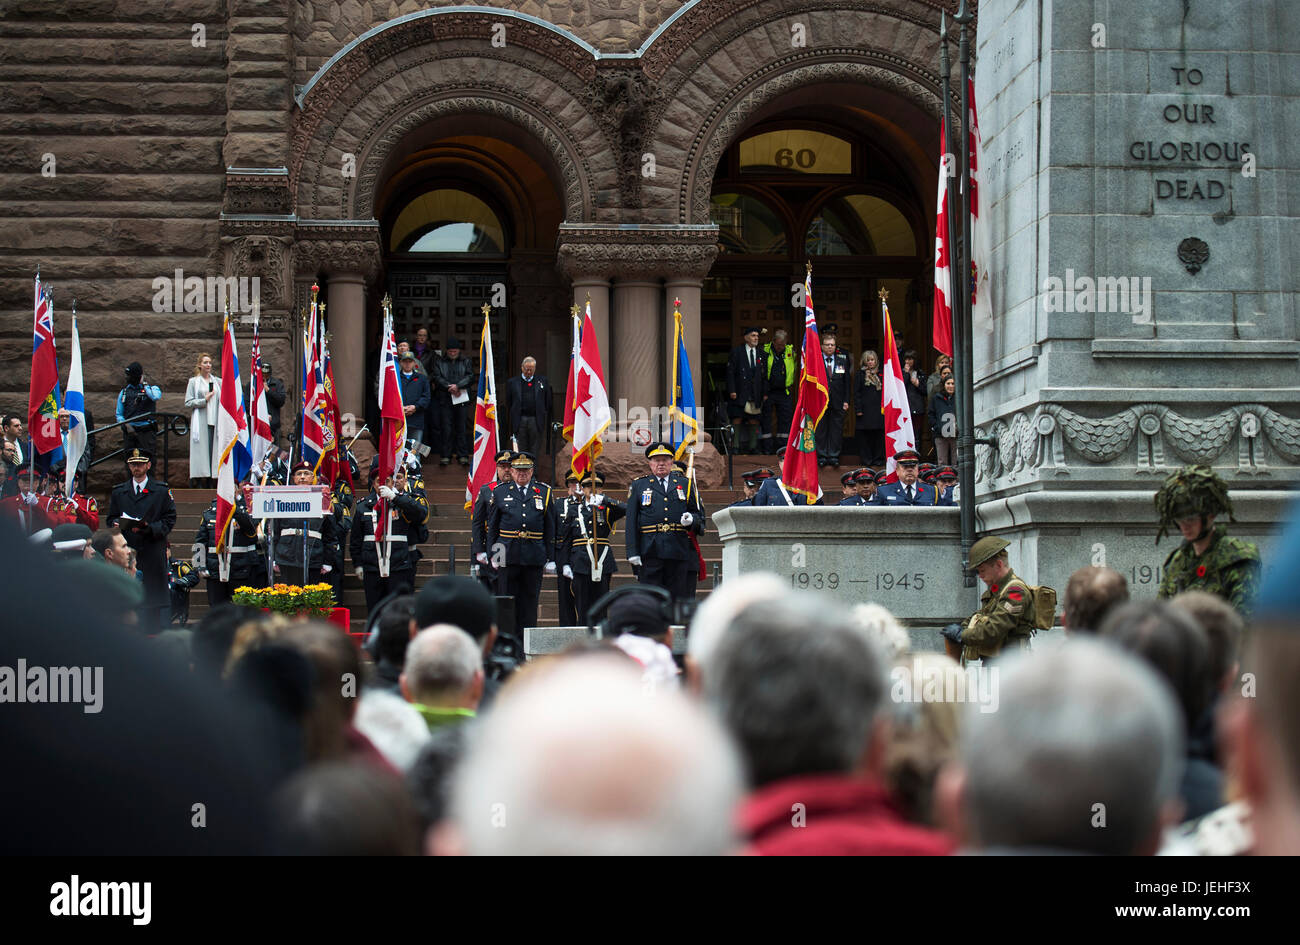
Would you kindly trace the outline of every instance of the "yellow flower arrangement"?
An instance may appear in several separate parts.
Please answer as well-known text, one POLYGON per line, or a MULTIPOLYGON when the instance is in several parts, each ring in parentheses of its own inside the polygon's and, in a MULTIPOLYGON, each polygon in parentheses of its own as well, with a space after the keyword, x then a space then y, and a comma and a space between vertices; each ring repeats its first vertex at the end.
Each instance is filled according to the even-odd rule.
POLYGON ((278 583, 268 588, 255 588, 244 586, 236 588, 232 596, 232 603, 259 608, 292 616, 328 617, 335 605, 332 587, 326 583, 303 586, 278 583))

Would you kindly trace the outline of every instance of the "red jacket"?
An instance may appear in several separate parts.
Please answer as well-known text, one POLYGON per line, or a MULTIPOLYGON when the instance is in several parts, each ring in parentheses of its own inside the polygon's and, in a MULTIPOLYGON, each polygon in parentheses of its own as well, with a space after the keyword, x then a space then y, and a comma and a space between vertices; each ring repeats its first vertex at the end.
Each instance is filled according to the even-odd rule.
POLYGON ((860 775, 821 774, 782 780, 757 789, 742 803, 739 814, 741 830, 749 845, 747 852, 760 855, 948 855, 954 844, 942 833, 905 822, 881 785, 860 775))

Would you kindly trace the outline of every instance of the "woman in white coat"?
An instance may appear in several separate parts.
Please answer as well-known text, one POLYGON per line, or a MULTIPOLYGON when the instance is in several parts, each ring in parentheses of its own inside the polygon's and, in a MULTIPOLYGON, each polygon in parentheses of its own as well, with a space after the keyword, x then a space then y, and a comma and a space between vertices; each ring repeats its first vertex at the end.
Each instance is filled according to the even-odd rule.
POLYGON ((215 488, 215 480, 218 458, 214 456, 215 429, 220 401, 220 377, 212 373, 212 360, 209 354, 201 354, 196 363, 195 374, 188 382, 185 404, 193 410, 190 425, 190 474, 191 486, 197 488, 215 488))

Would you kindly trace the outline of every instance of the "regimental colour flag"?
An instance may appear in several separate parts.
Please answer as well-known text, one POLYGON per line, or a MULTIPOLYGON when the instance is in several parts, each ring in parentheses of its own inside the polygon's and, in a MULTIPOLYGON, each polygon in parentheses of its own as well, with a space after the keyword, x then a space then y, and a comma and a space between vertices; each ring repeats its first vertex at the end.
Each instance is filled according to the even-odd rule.
POLYGON ((222 356, 220 401, 215 434, 215 447, 219 457, 217 485, 216 553, 221 554, 228 543, 228 533, 240 485, 250 470, 252 462, 233 325, 228 313, 225 319, 222 356))
POLYGON ((815 436, 816 428, 826 411, 829 399, 828 384, 818 328, 815 318, 811 282, 811 266, 809 262, 804 290, 805 298, 805 332, 801 356, 802 363, 797 401, 788 435, 788 447, 783 459, 781 479, 788 492, 796 492, 807 496, 809 505, 822 495, 819 481, 815 436))
POLYGON ((332 363, 327 342, 324 349, 324 365, 323 374, 327 421, 326 434, 331 445, 327 462, 322 464, 323 474, 320 481, 332 486, 340 477, 345 480, 350 490, 356 491, 352 475, 351 466, 347 459, 346 446, 342 443, 343 425, 332 370, 332 363))
POLYGON ((52 300, 48 289, 43 286, 38 273, 35 284, 34 328, 27 426, 33 455, 51 452, 61 448, 62 440, 58 417, 58 374, 55 348, 52 300))
POLYGON ((674 321, 675 335, 672 383, 670 440, 674 450, 675 458, 679 460, 697 444, 699 434, 698 411, 696 405, 693 381, 683 330, 679 299, 675 299, 674 321))
POLYGON ((573 455, 570 469, 580 478, 585 472, 594 470, 596 461, 603 449, 601 435, 611 424, 612 420, 596 333, 592 321, 588 304, 582 328, 579 356, 575 362, 573 455))
POLYGON ((895 454, 901 450, 917 448, 908 397, 903 378, 900 359, 886 302, 882 299, 882 308, 884 324, 884 367, 882 375, 882 405, 887 453, 886 482, 897 482, 895 454))
MULTIPOLYGON (((495 479, 495 457, 499 450, 499 436, 497 412, 497 400, 490 330, 490 319, 485 315, 481 336, 479 352, 479 369, 474 429, 473 459, 467 482, 465 502, 465 510, 469 510, 482 486, 489 484, 495 479)), ((571 438, 572 432, 571 428, 565 435, 571 438)))
POLYGON ((320 372, 318 306, 317 298, 318 286, 313 285, 311 309, 304 346, 304 355, 302 379, 303 403, 301 449, 300 460, 311 464, 314 470, 318 470, 325 451, 323 379, 320 372))
POLYGON ((62 407, 68 414, 68 430, 64 438, 64 448, 67 461, 65 475, 64 494, 71 497, 75 492, 74 486, 78 467, 87 445, 87 430, 85 414, 84 386, 79 335, 74 305, 72 320, 71 365, 62 407))
POLYGON ((935 349, 951 358, 954 354, 950 248, 952 244, 949 225, 948 182, 953 172, 953 156, 947 150, 946 126, 941 125, 941 161, 938 187, 934 286, 932 343, 935 349))
MULTIPOLYGON (((399 381, 392 315, 386 311, 381 342, 378 397, 382 421, 378 449, 379 462, 376 483, 387 486, 395 471, 404 460, 406 433, 406 423, 399 381)), ((375 531, 376 542, 381 541, 388 532, 389 512, 387 501, 381 497, 376 504, 375 531)), ((387 566, 381 549, 381 575, 386 576, 387 566)))

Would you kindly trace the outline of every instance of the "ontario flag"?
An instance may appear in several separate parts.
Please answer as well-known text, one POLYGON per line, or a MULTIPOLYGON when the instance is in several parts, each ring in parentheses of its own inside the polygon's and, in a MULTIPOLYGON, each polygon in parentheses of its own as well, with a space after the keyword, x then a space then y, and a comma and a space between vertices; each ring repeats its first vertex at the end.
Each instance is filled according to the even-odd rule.
POLYGON ((581 332, 581 343, 578 357, 575 361, 573 452, 570 469, 580 478, 586 472, 594 470, 596 460, 603 450, 601 435, 611 424, 612 419, 597 340, 588 305, 581 332))
POLYGON ((887 453, 886 482, 897 482, 895 454, 904 449, 915 449, 916 445, 909 402, 904 382, 899 355, 895 341, 890 317, 886 302, 881 298, 884 323, 884 367, 882 379, 882 405, 887 453))
POLYGON ((326 474, 322 481, 332 486, 340 476, 346 481, 350 490, 356 491, 350 464, 347 460, 340 439, 343 428, 339 404, 332 372, 332 362, 327 342, 324 348, 323 384, 326 401, 326 433, 330 446, 326 461, 321 465, 326 474))
MULTIPOLYGON (((499 450, 499 437, 497 411, 497 400, 490 330, 490 319, 485 315, 480 341, 479 356, 480 366, 477 389, 472 467, 468 476, 464 508, 469 511, 480 489, 495 480, 495 457, 499 450)), ((572 430, 567 428, 566 436, 571 438, 572 430)))
POLYGON ((253 326, 253 339, 250 363, 249 425, 250 429, 249 447, 253 465, 262 464, 269 449, 274 442, 270 424, 269 406, 266 399, 265 380, 261 370, 260 334, 259 323, 256 319, 253 326))
POLYGON ((54 335, 52 298, 48 289, 43 286, 38 273, 35 282, 34 329, 27 427, 33 455, 62 450, 62 436, 58 419, 58 374, 54 335))
POLYGON ((978 154, 981 148, 981 142, 976 109, 974 77, 968 79, 968 93, 970 106, 969 121, 969 163, 972 261, 971 284, 972 312, 972 326, 978 325, 986 333, 993 330, 991 299, 988 226, 988 214, 981 215, 978 175, 978 154))
POLYGON ((805 495, 810 505, 823 494, 819 484, 815 436, 816 428, 827 408, 829 397, 825 364, 822 356, 820 336, 815 318, 811 282, 811 264, 808 263, 805 287, 805 330, 798 397, 788 437, 788 446, 783 461, 781 479, 787 490, 805 495))
MULTIPOLYGON (((378 466, 376 483, 386 486, 404 457, 406 434, 406 424, 399 382, 392 314, 386 314, 381 345, 378 399, 382 421, 378 449, 378 466)), ((389 512, 386 500, 381 497, 376 504, 375 531, 376 543, 387 534, 389 512)), ((381 574, 387 569, 385 564, 381 574)))
POLYGON ((239 487, 253 465, 249 445, 249 433, 245 413, 233 325, 227 313, 224 323, 219 409, 215 433, 215 447, 220 457, 217 478, 217 538, 216 551, 219 555, 226 548, 229 526, 237 499, 239 487))
POLYGON ((303 377, 303 411, 301 428, 300 459, 312 465, 314 471, 318 471, 325 451, 323 379, 320 372, 319 345, 318 305, 317 300, 318 286, 313 284, 311 310, 304 346, 303 377))
POLYGON ((953 172, 953 155, 947 151, 946 126, 941 124, 940 146, 942 151, 938 186, 934 286, 932 343, 935 349, 951 358, 954 354, 950 249, 951 245, 948 203, 948 181, 953 172))
MULTIPOLYGON (((572 442, 574 438, 575 410, 575 388, 576 368, 580 357, 581 345, 581 331, 582 321, 579 317, 579 310, 575 305, 572 310, 571 326, 572 330, 570 369, 566 386, 565 409, 562 432, 566 441, 572 442)), ((588 298, 587 307, 588 318, 590 313, 590 302, 588 298)))

